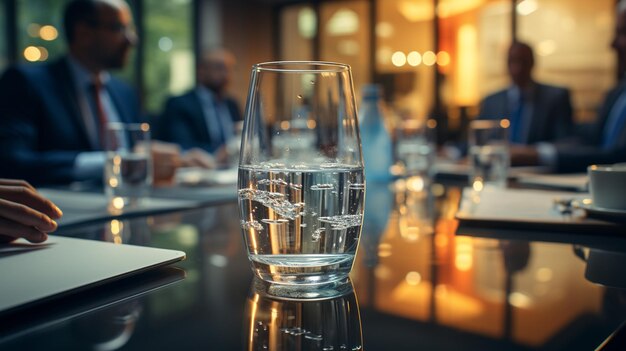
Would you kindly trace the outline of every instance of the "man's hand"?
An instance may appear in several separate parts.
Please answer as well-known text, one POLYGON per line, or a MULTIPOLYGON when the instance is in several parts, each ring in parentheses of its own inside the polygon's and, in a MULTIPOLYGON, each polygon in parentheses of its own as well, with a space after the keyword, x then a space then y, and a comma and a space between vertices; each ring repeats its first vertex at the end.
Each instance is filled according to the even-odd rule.
POLYGON ((151 141, 151 153, 152 157, 154 182, 156 185, 172 183, 175 175, 176 169, 180 167, 182 162, 181 157, 180 147, 176 144, 159 141, 151 141))
POLYGON ((62 211, 54 204, 49 200, 40 195, 33 186, 26 182, 21 180, 16 180, 0 179, 0 242, 10 242, 20 238, 24 238, 29 241, 35 243, 42 242, 47 239, 47 233, 52 232, 57 229, 57 224, 53 219, 59 219, 62 215, 62 211))
POLYGON ((202 149, 198 148, 192 148, 183 154, 182 159, 182 167, 197 167, 207 169, 212 169, 217 167, 217 163, 214 157, 209 153, 202 149))

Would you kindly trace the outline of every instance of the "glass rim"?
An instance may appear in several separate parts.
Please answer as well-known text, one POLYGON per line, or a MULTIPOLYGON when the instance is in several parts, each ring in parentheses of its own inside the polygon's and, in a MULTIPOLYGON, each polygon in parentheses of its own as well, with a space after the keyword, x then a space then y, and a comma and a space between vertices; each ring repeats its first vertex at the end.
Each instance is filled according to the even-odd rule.
POLYGON ((304 72, 308 73, 327 72, 345 72, 351 69, 349 64, 327 61, 269 61, 255 64, 252 66, 254 71, 283 72, 297 72, 299 73, 304 72), (305 66, 303 67, 289 68, 293 66, 305 66))

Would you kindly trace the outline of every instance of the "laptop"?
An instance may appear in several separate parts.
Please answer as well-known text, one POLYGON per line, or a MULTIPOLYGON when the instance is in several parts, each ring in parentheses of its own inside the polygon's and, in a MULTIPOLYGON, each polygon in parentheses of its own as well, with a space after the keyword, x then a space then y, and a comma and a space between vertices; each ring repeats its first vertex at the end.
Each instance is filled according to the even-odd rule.
POLYGON ((72 293, 117 280, 183 260, 185 256, 184 252, 165 249, 128 245, 121 245, 105 242, 55 236, 50 236, 46 242, 39 244, 31 244, 21 239, 13 243, 0 246, 0 315, 11 313, 18 309, 24 308, 72 293))

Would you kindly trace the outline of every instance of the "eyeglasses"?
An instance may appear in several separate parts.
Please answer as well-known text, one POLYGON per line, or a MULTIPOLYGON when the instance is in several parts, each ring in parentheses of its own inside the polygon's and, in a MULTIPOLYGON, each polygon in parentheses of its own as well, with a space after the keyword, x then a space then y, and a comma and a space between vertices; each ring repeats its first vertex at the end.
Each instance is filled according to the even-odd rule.
POLYGON ((134 26, 125 25, 125 24, 118 22, 105 23, 99 22, 91 22, 90 25, 95 28, 102 29, 118 34, 123 34, 129 36, 135 36, 136 32, 134 26))

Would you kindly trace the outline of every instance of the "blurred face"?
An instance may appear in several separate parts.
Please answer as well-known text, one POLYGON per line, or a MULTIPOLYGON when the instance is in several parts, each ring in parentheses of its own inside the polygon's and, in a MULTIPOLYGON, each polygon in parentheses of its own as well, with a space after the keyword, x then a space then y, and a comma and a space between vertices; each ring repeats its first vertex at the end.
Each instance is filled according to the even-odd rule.
POLYGON ((508 68, 511 79, 515 85, 522 87, 526 86, 531 80, 531 73, 533 65, 533 60, 532 53, 526 46, 518 45, 514 45, 509 49, 508 60, 508 68))
POLYGON ((135 44, 137 39, 132 24, 132 18, 130 10, 126 4, 122 2, 110 4, 101 4, 96 21, 92 26, 89 26, 88 43, 85 47, 92 61, 102 69, 114 69, 123 68, 127 61, 130 49, 135 44))
POLYGON ((204 58, 198 69, 199 82, 203 85, 217 93, 224 93, 230 82, 234 61, 226 52, 219 52, 210 54, 204 58))
POLYGON ((616 26, 613 40, 611 44, 612 48, 615 49, 618 56, 618 68, 620 73, 623 73, 626 68, 626 11, 621 11, 618 15, 616 22, 616 26))

